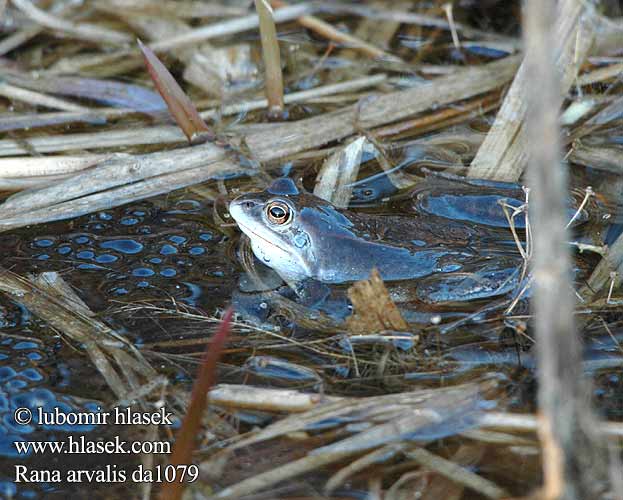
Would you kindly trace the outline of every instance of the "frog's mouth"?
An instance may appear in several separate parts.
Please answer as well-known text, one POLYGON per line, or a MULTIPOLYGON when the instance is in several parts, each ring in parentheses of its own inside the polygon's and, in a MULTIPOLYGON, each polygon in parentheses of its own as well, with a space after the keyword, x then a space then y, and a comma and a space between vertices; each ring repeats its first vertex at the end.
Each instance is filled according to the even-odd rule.
POLYGON ((244 224, 237 221, 237 223, 243 232, 247 233, 247 232, 260 239, 266 243, 270 246, 275 248, 281 251, 285 251, 282 248, 269 240, 265 238, 257 232, 253 230, 248 226, 244 224))

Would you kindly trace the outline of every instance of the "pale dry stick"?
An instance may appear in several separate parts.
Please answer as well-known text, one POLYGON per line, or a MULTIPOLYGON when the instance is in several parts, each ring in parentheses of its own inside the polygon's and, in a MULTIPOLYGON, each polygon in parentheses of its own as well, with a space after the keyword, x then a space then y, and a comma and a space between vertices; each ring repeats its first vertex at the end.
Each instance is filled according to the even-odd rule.
POLYGON ((616 64, 612 64, 589 72, 579 76, 576 81, 576 85, 580 86, 589 85, 611 79, 620 77, 623 72, 623 63, 616 64))
POLYGON ((460 50, 461 46, 460 42, 455 25, 453 15, 453 7, 452 3, 446 3, 443 7, 447 17, 450 28, 452 38, 455 49, 460 50))
MULTIPOLYGON (((149 45, 154 52, 170 51, 199 44, 211 39, 228 36, 254 29, 259 26, 258 15, 251 15, 209 24, 182 34, 173 36, 149 45)), ((115 65, 121 65, 127 70, 141 66, 141 53, 135 49, 122 49, 106 54, 90 55, 86 57, 75 56, 63 60, 61 64, 53 66, 49 71, 53 73, 82 73, 87 68, 101 67, 115 65)), ((313 11, 313 4, 307 3, 275 11, 275 22, 285 22, 290 21, 302 15, 313 11)))
POLYGON ((100 43, 107 43, 117 45, 121 45, 132 41, 132 37, 128 34, 112 30, 95 25, 86 23, 78 24, 59 18, 37 7, 28 0, 11 0, 14 6, 20 10, 34 22, 43 26, 49 29, 73 36, 80 39, 100 43))
POLYGON ((585 144, 580 140, 573 140, 572 149, 569 151, 568 158, 571 162, 618 175, 623 174, 623 157, 620 152, 620 148, 615 147, 593 146, 589 146, 585 144))
POLYGON ((71 176, 73 174, 58 174, 54 175, 50 175, 18 178, 0 178, 0 191, 17 192, 33 188, 38 188, 47 187, 64 180, 71 176))
MULTIPOLYGON (((12 34, 4 38, 0 43, 0 57, 22 45, 42 32, 45 28, 37 24, 33 24, 32 26, 27 26, 12 34)), ((58 16, 69 13, 75 7, 73 3, 68 2, 66 3, 55 3, 52 7, 50 11, 52 15, 58 16)))
POLYGON ((604 257, 607 253, 608 249, 607 245, 600 246, 588 244, 576 241, 572 241, 568 243, 573 247, 577 248, 580 253, 586 252, 590 252, 598 254, 604 257))
POLYGON ((260 491, 286 480, 318 469, 324 466, 337 462, 350 456, 350 452, 316 455, 308 455, 280 466, 272 468, 267 471, 246 479, 240 481, 236 484, 223 489, 211 497, 206 497, 210 500, 225 499, 235 499, 243 497, 255 492, 260 491))
POLYGON ((25 27, 5 38, 0 41, 0 56, 3 56, 18 47, 22 45, 43 31, 43 28, 37 25, 32 25, 34 26, 25 27))
MULTIPOLYGON (((537 415, 507 413, 499 412, 488 412, 481 415, 478 419, 479 427, 489 429, 522 432, 537 432, 539 425, 537 415)), ((609 437, 619 437, 623 438, 623 423, 619 422, 598 422, 597 431, 603 435, 609 437)))
POLYGON ((392 443, 379 448, 360 457, 352 461, 347 465, 340 469, 330 477, 324 487, 324 494, 331 497, 331 493, 345 482, 350 477, 370 466, 377 464, 381 461, 388 461, 400 454, 409 448, 410 443, 407 442, 403 443, 392 443))
POLYGON ((610 284, 606 301, 607 304, 612 304, 611 299, 614 288, 614 286, 617 280, 618 275, 618 271, 614 271, 610 273, 610 277, 611 279, 610 284))
POLYGON ((516 207, 505 202, 501 202, 500 204, 507 220, 515 243, 520 254, 526 262, 529 260, 529 253, 528 248, 524 249, 516 229, 515 218, 521 214, 525 214, 527 220, 529 190, 526 190, 526 202, 520 206, 516 207), (511 209, 513 213, 509 213, 511 209))
MULTIPOLYGON (((35 209, 26 213, 17 214, 9 218, 0 219, 0 232, 24 226, 72 218, 90 213, 108 209, 135 201, 152 197, 220 177, 245 172, 237 165, 223 161, 217 161, 211 164, 175 172, 171 174, 150 177, 131 184, 84 196, 74 200, 64 201, 42 208, 35 209)), ((55 188, 64 184, 72 179, 55 184, 50 188, 55 188)))
POLYGON ((563 451, 554 433, 552 419, 542 413, 537 415, 539 423, 537 430, 537 434, 541 444, 542 466, 544 478, 544 484, 542 488, 542 497, 546 500, 554 500, 572 498, 577 498, 576 494, 569 495, 569 491, 565 492, 564 478, 568 475, 564 469, 564 458, 563 451))
POLYGON ((117 118, 132 113, 137 113, 137 111, 132 109, 106 108, 94 108, 88 111, 82 111, 78 112, 70 111, 64 111, 44 113, 14 114, 0 118, 0 132, 12 130, 20 130, 72 123, 90 123, 101 124, 106 123, 109 118, 117 118))
MULTIPOLYGON (((299 24, 336 43, 341 44, 349 48, 358 50, 376 59, 380 59, 388 62, 403 63, 401 59, 394 55, 382 50, 375 46, 349 34, 338 30, 328 23, 318 18, 311 15, 304 15, 296 19, 299 24)), ((281 0, 271 0, 272 5, 277 7, 286 8, 286 3, 281 0)))
POLYGON ((53 109, 57 109, 70 112, 88 112, 93 111, 88 108, 71 102, 66 100, 50 96, 49 95, 15 86, 4 82, 0 82, 0 95, 10 99, 17 100, 27 103, 34 106, 41 106, 53 109))
MULTIPOLYGON (((28 143, 32 149, 40 153, 67 151, 76 149, 109 148, 117 148, 121 146, 126 146, 150 144, 163 144, 186 143, 186 138, 178 126, 157 126, 122 130, 113 130, 104 132, 69 134, 47 137, 34 137, 28 139, 28 143)), ((25 147, 20 142, 13 139, 2 139, 0 143, 0 157, 30 154, 31 150, 25 147)))
POLYGON ((565 227, 567 229, 576 221, 582 212, 589 200, 594 194, 593 190, 591 186, 587 186, 585 190, 585 195, 581 203, 574 214, 565 227))
POLYGON ((471 489, 488 498, 497 499, 508 497, 508 493, 491 481, 486 479, 464 467, 449 460, 443 458, 423 448, 417 448, 405 452, 406 458, 413 460, 430 470, 442 475, 451 480, 459 483, 471 489))
POLYGON ((102 5, 98 1, 93 7, 99 10, 104 10, 108 11, 113 10, 128 12, 129 11, 139 15, 148 15, 158 17, 196 18, 213 17, 229 17, 242 16, 248 12, 242 5, 240 7, 206 3, 202 0, 185 2, 162 0, 157 1, 147 0, 132 0, 132 3, 125 0, 106 0, 102 5))
MULTIPOLYGON (((529 190, 525 187, 526 194, 526 200, 525 204, 518 208, 513 207, 507 204, 501 204, 508 222, 515 241, 521 255, 524 260, 524 268, 522 272, 522 281, 525 276, 529 262, 532 255, 532 234, 529 217, 527 211, 529 190), (515 228, 514 219, 517 214, 522 212, 526 214, 526 250, 524 250, 515 228), (515 209, 512 215, 507 212, 511 209, 515 209)), ((518 303, 533 283, 534 279, 531 272, 525 284, 505 311, 505 315, 510 315, 518 303)), ((565 229, 568 229, 577 218, 588 202, 589 199, 594 193, 590 185, 586 190, 583 200, 574 214, 567 224, 565 229)), ((587 251, 591 251, 599 254, 603 256, 606 251, 604 247, 599 247, 577 242, 569 242, 570 245, 577 247, 580 252, 587 251)), ((574 293, 581 302, 586 302, 581 294, 574 289, 574 293)))
POLYGON ((623 347, 612 331, 603 317, 599 316, 600 321, 601 321, 604 328, 613 342, 617 347, 621 354, 623 354, 623 347))
POLYGON ((321 404, 339 400, 340 398, 300 392, 295 390, 262 388, 244 385, 224 384, 219 384, 209 391, 210 404, 225 408, 246 409, 272 412, 301 413, 307 411, 321 404))
MULTIPOLYGON (((288 104, 300 102, 306 102, 319 97, 349 92, 356 92, 369 87, 373 87, 386 82, 388 78, 386 74, 377 74, 333 84, 329 84, 302 91, 295 92, 284 95, 284 103, 288 104)), ((257 100, 242 102, 238 104, 227 105, 219 109, 211 109, 203 111, 199 115, 203 118, 214 118, 220 115, 225 116, 229 116, 261 109, 269 107, 267 99, 257 99, 257 100)))
MULTIPOLYGON (((520 68, 507 94, 493 125, 469 168, 467 175, 473 178, 483 178, 515 182, 519 179, 527 163, 527 133, 525 128, 526 106, 524 96, 531 82, 527 74, 525 62, 520 68)), ((555 101, 559 110, 562 103, 562 99, 575 80, 580 65, 586 57, 594 39, 593 10, 584 8, 577 0, 561 0, 558 4, 558 13, 553 31, 555 35, 552 39, 555 57, 554 66, 562 75, 555 101), (574 60, 579 62, 573 65, 574 60)))
POLYGON ((209 143, 203 145, 141 155, 119 155, 107 161, 102 165, 89 171, 80 173, 71 179, 59 185, 31 193, 21 193, 10 198, 0 205, 0 216, 5 218, 29 212, 34 209, 47 207, 51 205, 70 200, 76 200, 83 196, 115 187, 133 183, 151 177, 160 176, 186 170, 203 165, 208 165, 226 158, 225 152, 218 146, 209 143))
MULTIPOLYGON (((252 410, 282 412, 303 413, 316 407, 346 399, 341 397, 320 396, 299 391, 230 384, 219 384, 210 393, 211 400, 219 402, 219 406, 252 410)), ((537 432, 538 422, 536 415, 514 413, 494 412, 487 412, 478 416, 478 427, 484 429, 524 432, 537 432)), ((597 431, 609 437, 623 437, 623 422, 599 422, 597 431)), ((471 431, 463 431, 467 436, 471 435, 471 431)), ((218 319, 214 318, 213 322, 217 323, 218 319)), ((244 323, 239 326, 249 326, 244 323)))
MULTIPOLYGON (((591 390, 583 375, 581 346, 574 321, 574 300, 570 278, 571 259, 567 244, 565 217, 568 179, 560 155, 561 144, 558 117, 562 98, 560 76, 556 73, 558 55, 554 49, 558 34, 550 30, 557 16, 565 16, 565 8, 557 12, 554 3, 537 0, 527 0, 524 21, 526 56, 524 66, 525 82, 521 92, 526 103, 525 146, 530 159, 528 172, 532 194, 531 207, 534 242, 533 270, 535 287, 532 303, 535 319, 539 390, 538 395, 539 411, 543 419, 540 436, 545 455, 543 467, 545 492, 559 493, 567 500, 601 497, 608 475, 608 467, 601 438, 595 434, 595 419, 590 406, 591 390)), ((579 12, 573 21, 580 22, 580 11, 575 0, 562 0, 561 5, 579 12)), ((569 31, 574 34, 576 30, 571 24, 569 31)))
POLYGON ((112 158, 113 154, 96 155, 72 156, 32 157, 23 157, 4 159, 0 159, 0 178, 16 178, 33 177, 53 175, 70 174, 93 166, 103 161, 112 158))
MULTIPOLYGON (((187 33, 151 44, 150 47, 154 52, 170 50, 196 44, 210 39, 232 35, 257 28, 259 25, 259 18, 257 14, 254 14, 242 17, 215 23, 195 29, 187 33)), ((274 15, 274 21, 278 23, 290 21, 314 11, 314 6, 310 3, 304 3, 275 10, 274 15)))
POLYGON ((255 6, 259 16, 260 34, 265 75, 265 91, 268 103, 268 113, 270 117, 277 118, 283 114, 284 108, 284 91, 283 78, 281 66, 281 58, 273 10, 267 0, 255 0, 255 6))
MULTIPOLYGON (((359 432, 318 448, 303 458, 258 474, 226 488, 209 498, 238 498, 327 464, 338 462, 347 458, 392 442, 401 443, 405 435, 414 435, 420 430, 442 424, 446 417, 459 414, 464 415, 477 411, 477 401, 481 401, 484 395, 495 389, 497 382, 487 381, 480 384, 466 384, 458 388, 424 391, 415 391, 375 398, 346 398, 315 407, 304 413, 290 416, 229 447, 228 452, 299 431, 317 422, 331 418, 335 419, 357 414, 358 420, 370 422, 370 426, 359 432)), ((201 467, 211 467, 212 463, 204 463, 201 467)))
POLYGON ((84 347, 85 351, 117 397, 123 398, 129 391, 127 382, 128 376, 132 377, 131 372, 140 370, 151 378, 155 377, 155 371, 144 360, 142 356, 133 346, 102 322, 98 321, 71 289, 56 273, 45 273, 34 279, 24 278, 0 267, 0 291, 5 293, 47 322, 50 326, 84 347), (126 349, 131 353, 132 361, 128 366, 113 367, 108 358, 115 350, 126 349), (119 372, 127 376, 125 381, 119 372))
MULTIPOLYGON (((623 235, 620 235, 611 246, 610 244, 607 252, 593 271, 586 284, 581 288, 580 293, 585 300, 589 301, 598 293, 602 290, 611 279, 611 273, 616 270, 619 275, 623 274, 623 235)), ((615 283, 616 285, 620 284, 620 280, 616 278, 615 283)))
MULTIPOLYGON (((382 95, 361 105, 352 106, 327 114, 282 125, 272 125, 265 131, 261 129, 246 136, 247 143, 253 156, 262 161, 269 161, 300 152, 355 133, 357 129, 369 128, 412 115, 430 108, 434 104, 440 105, 471 97, 498 87, 512 78, 519 58, 510 57, 480 67, 467 69, 436 79, 425 85, 414 88, 382 95)), ((76 148, 103 147, 114 147, 121 145, 184 142, 184 137, 177 127, 153 127, 145 129, 109 132, 96 134, 75 134, 49 138, 39 137, 30 140, 30 145, 38 152, 64 151, 76 148)), ((31 152, 14 140, 0 140, 0 156, 27 154, 31 152)))

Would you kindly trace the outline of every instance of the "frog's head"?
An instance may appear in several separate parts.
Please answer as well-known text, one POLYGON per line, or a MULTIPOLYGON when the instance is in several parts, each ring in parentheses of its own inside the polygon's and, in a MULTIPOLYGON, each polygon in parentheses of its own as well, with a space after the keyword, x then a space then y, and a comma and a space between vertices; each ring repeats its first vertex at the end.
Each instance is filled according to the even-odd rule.
POLYGON ((302 209, 321 201, 316 197, 300 192, 292 180, 287 178, 279 178, 266 191, 246 194, 232 201, 228 210, 243 232, 250 238, 253 251, 257 258, 276 271, 286 280, 297 281, 314 275, 314 267, 317 260, 314 242, 314 231, 306 217, 302 216, 302 209))

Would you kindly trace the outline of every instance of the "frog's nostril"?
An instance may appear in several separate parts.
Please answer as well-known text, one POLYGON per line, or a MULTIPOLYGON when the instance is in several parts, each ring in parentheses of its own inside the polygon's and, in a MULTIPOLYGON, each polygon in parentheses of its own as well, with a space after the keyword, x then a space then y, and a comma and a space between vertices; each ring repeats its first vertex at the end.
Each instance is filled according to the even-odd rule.
POLYGON ((253 208, 254 204, 252 201, 247 201, 243 202, 243 208, 248 209, 249 209, 253 208))

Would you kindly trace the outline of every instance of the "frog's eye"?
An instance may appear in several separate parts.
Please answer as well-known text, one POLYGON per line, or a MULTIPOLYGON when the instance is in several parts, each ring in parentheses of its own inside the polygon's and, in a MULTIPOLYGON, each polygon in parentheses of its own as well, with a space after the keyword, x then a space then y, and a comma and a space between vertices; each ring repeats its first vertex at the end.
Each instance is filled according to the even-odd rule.
POLYGON ((268 203, 266 209, 266 214, 269 221, 274 224, 278 225, 282 225, 286 224, 291 221, 292 217, 292 211, 290 207, 285 203, 280 201, 275 201, 268 203))

